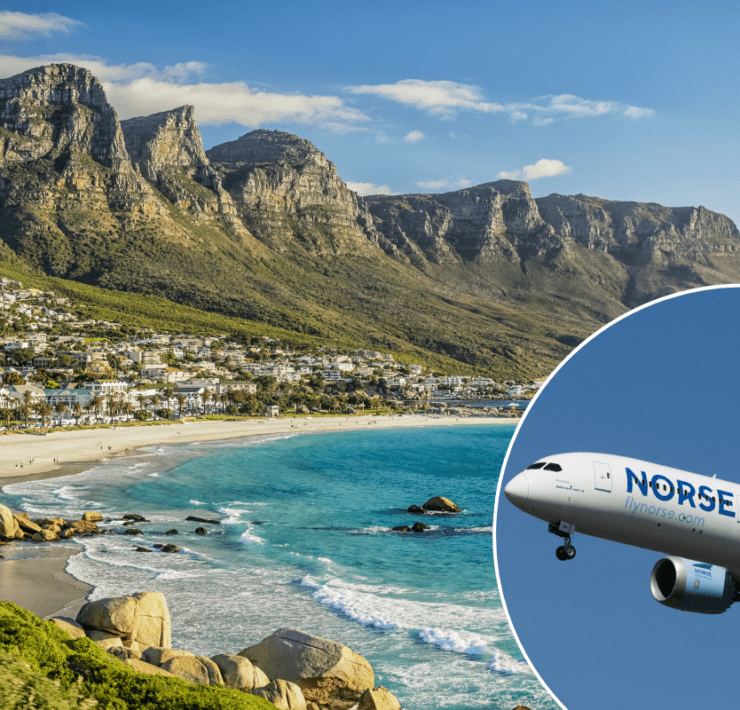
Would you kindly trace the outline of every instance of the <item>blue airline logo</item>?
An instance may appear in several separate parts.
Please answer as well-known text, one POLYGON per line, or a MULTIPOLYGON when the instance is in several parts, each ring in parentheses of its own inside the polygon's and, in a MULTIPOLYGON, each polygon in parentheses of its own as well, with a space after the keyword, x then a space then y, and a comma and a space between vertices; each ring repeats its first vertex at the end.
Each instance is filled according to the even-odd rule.
POLYGON ((677 505, 686 505, 696 509, 698 503, 698 507, 707 512, 713 512, 716 507, 719 514, 729 517, 736 517, 735 512, 727 509, 733 506, 732 501, 734 497, 732 493, 718 489, 715 496, 715 491, 710 487, 705 485, 699 486, 698 492, 691 483, 680 480, 672 481, 664 475, 658 474, 653 476, 649 482, 646 473, 641 471, 641 477, 637 476, 630 468, 626 466, 627 484, 627 492, 631 493, 635 484, 644 497, 648 497, 648 490, 660 501, 667 502, 677 496, 677 505))

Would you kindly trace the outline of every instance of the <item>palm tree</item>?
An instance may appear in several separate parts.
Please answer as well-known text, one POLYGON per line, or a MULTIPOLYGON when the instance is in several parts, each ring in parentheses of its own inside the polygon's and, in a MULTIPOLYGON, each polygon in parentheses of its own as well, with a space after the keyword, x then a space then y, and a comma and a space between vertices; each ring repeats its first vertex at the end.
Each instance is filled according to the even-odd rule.
POLYGON ((23 393, 23 404, 21 410, 24 416, 25 424, 25 428, 28 428, 28 419, 32 410, 32 406, 31 402, 32 396, 28 390, 23 393))
POLYGON ((38 403, 33 407, 42 420, 42 426, 46 429, 46 421, 53 411, 51 406, 44 401, 38 403))
POLYGON ((182 417, 182 411, 183 407, 186 402, 187 401, 185 396, 181 394, 178 394, 176 398, 177 403, 178 401, 179 409, 179 415, 181 419, 182 417))
POLYGON ((75 417, 75 425, 79 427, 79 422, 82 411, 82 407, 79 401, 76 401, 73 407, 73 413, 75 417))
POLYGON ((101 407, 103 400, 101 396, 95 395, 92 401, 93 403, 96 422, 100 413, 101 407))
POLYGON ((207 413, 207 403, 213 399, 213 395, 209 390, 205 390, 202 397, 203 405, 203 414, 206 415, 207 413))
POLYGON ((95 404, 94 399, 90 399, 86 405, 84 407, 88 414, 88 424, 89 422, 89 415, 93 413, 93 411, 95 408, 95 404))
POLYGON ((162 393, 166 399, 167 403, 167 408, 171 410, 171 401, 174 396, 174 388, 168 385, 162 389, 162 393))
POLYGON ((62 424, 62 415, 67 411, 68 407, 67 403, 62 402, 58 402, 54 407, 54 411, 58 416, 58 421, 60 428, 62 424))
POLYGON ((15 410, 9 407, 8 407, 0 409, 0 416, 6 420, 6 428, 10 428, 10 421, 12 416, 15 410))

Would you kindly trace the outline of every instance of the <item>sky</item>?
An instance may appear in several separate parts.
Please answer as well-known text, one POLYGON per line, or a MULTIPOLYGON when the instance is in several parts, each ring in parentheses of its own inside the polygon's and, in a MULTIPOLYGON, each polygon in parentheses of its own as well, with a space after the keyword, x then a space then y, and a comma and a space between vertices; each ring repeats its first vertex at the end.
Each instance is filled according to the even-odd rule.
POLYGON ((654 202, 670 206, 704 206, 740 221, 738 162, 740 97, 736 84, 740 59, 736 39, 740 5, 733 2, 646 2, 597 3, 576 0, 566 3, 525 0, 518 2, 421 1, 357 3, 337 2, 142 2, 108 3, 6 0, 0 9, 0 78, 46 63, 63 60, 87 67, 98 76, 121 119, 193 104, 206 149, 260 127, 288 131, 311 141, 335 163, 340 177, 360 194, 442 192, 505 178, 528 180, 534 196, 582 193, 609 199, 654 202))
POLYGON ((494 534, 500 588, 519 642, 542 680, 568 710, 729 707, 737 705, 737 691, 727 669, 737 656, 740 604, 714 616, 678 611, 655 602, 648 587, 652 567, 663 555, 577 533, 572 540, 578 552, 574 560, 560 563, 554 553, 561 540, 547 532, 547 524, 518 510, 502 494, 503 486, 529 464, 552 454, 582 451, 621 455, 739 483, 740 332, 736 326, 740 305, 740 286, 693 290, 646 306, 603 328, 563 362, 534 399, 512 439, 499 490, 494 534))

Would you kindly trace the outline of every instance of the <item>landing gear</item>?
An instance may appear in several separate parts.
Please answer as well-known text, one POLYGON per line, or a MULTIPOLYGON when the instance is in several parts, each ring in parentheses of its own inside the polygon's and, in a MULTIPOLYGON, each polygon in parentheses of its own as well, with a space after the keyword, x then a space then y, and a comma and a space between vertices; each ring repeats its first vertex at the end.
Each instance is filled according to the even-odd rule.
POLYGON ((559 560, 564 561, 572 559, 576 556, 576 549, 572 544, 568 543, 567 545, 563 546, 559 546, 556 550, 556 556, 559 560))
POLYGON ((548 531, 564 539, 565 544, 556 548, 556 557, 562 561, 572 560, 576 555, 576 549, 571 543, 571 536, 575 530, 575 526, 564 522, 556 524, 549 524, 548 531))

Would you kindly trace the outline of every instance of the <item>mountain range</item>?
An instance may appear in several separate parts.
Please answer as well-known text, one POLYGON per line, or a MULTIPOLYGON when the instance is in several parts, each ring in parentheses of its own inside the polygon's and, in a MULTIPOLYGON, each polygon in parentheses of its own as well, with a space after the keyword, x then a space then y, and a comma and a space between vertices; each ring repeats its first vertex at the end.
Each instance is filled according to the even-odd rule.
POLYGON ((322 337, 344 339, 396 352, 439 353, 502 377, 544 376, 577 344, 605 322, 653 298, 692 287, 740 281, 740 234, 731 219, 702 207, 669 208, 654 203, 620 202, 582 195, 533 198, 526 182, 502 180, 443 194, 357 196, 340 178, 333 163, 310 142, 281 131, 257 130, 206 151, 190 105, 120 122, 99 81, 88 70, 68 64, 51 64, 0 81, 0 260, 42 273, 111 289, 163 296, 172 301, 322 337))

